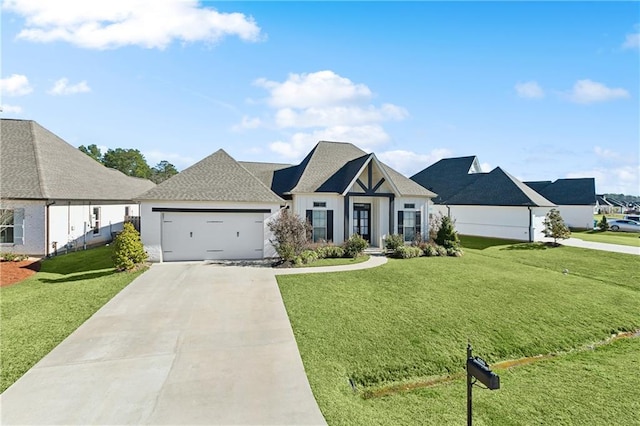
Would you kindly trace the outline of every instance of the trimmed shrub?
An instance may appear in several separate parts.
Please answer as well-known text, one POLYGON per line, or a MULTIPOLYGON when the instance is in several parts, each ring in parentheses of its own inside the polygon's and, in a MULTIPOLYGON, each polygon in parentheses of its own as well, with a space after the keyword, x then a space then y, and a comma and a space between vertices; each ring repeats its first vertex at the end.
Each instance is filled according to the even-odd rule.
POLYGON ((363 239, 360 235, 354 234, 344 243, 343 247, 346 257, 350 257, 355 258, 361 255, 367 247, 368 245, 367 241, 363 239))
POLYGON ((394 253, 394 257, 403 259, 414 258, 421 256, 423 252, 419 247, 411 246, 404 246, 404 245, 397 248, 394 253))
POLYGON ((113 256, 114 267, 120 271, 131 270, 144 262, 147 258, 147 254, 145 251, 138 232, 131 223, 124 223, 123 231, 117 235, 114 245, 115 246, 113 256))
POLYGON ((331 245, 327 245, 329 246, 320 247, 316 249, 319 259, 326 258, 340 258, 344 257, 345 253, 343 248, 339 246, 331 245))
POLYGON ((387 237, 385 241, 385 245, 388 250, 396 251, 400 246, 404 246, 404 239, 402 235, 398 234, 392 234, 387 237))

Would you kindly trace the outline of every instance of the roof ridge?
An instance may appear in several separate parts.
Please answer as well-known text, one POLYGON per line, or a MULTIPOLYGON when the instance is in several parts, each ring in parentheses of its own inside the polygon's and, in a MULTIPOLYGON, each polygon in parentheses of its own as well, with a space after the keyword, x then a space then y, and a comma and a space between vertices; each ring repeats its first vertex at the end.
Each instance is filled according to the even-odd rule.
POLYGON ((238 161, 234 158, 230 156, 233 161, 240 167, 248 173, 258 182, 265 188, 270 192, 276 196, 276 197, 281 199, 283 197, 281 197, 277 194, 268 186, 260 179, 245 167, 238 161))
POLYGON ((34 159, 36 166, 36 170, 38 177, 38 186, 40 190, 40 195, 44 198, 48 198, 48 191, 45 190, 46 186, 43 177, 42 169, 38 149, 38 143, 36 140, 34 129, 36 122, 32 120, 23 120, 30 122, 29 129, 31 140, 32 141, 31 146, 33 150, 34 159))

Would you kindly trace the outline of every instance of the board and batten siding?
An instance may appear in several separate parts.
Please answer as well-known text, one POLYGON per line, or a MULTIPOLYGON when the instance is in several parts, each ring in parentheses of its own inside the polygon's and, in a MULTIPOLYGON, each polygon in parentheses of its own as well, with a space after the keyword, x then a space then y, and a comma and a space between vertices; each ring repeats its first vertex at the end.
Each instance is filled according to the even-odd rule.
POLYGON ((398 220, 398 212, 401 211, 410 210, 419 211, 421 216, 421 234, 423 240, 428 240, 429 231, 428 227, 429 221, 429 213, 433 213, 432 208, 432 204, 428 198, 408 197, 396 197, 394 204, 394 217, 393 219, 394 229, 389 232, 391 234, 397 234, 399 225, 398 220), (404 204, 415 204, 415 209, 405 209, 404 204))
POLYGON ((264 248, 262 257, 267 258, 275 257, 276 253, 270 241, 274 238, 268 227, 268 222, 274 219, 280 210, 280 204, 259 203, 217 202, 210 202, 188 201, 181 202, 169 201, 142 201, 140 209, 141 221, 141 238, 146 251, 149 256, 149 260, 153 262, 163 262, 162 235, 162 228, 163 212, 152 210, 155 208, 163 209, 167 208, 174 209, 222 209, 226 210, 243 209, 269 210, 270 213, 263 213, 264 224, 262 236, 264 248))
POLYGON ((324 193, 316 193, 314 194, 297 194, 293 195, 291 204, 293 212, 300 217, 306 220, 306 210, 333 210, 333 243, 338 245, 343 243, 344 227, 344 198, 336 194, 324 193), (314 207, 314 202, 326 203, 326 207, 314 207))

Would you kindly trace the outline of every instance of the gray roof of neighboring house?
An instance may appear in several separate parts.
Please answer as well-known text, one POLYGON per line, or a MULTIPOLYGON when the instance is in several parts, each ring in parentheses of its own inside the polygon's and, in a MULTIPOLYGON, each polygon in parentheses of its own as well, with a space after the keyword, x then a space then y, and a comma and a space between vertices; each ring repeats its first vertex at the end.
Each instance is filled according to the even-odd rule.
MULTIPOLYGON (((271 187, 276 193, 283 195, 289 194, 321 192, 343 193, 357 176, 357 174, 367 162, 375 158, 373 154, 368 154, 350 143, 338 142, 320 141, 306 157, 298 165, 274 169, 271 187)), ((379 163, 402 196, 421 196, 432 197, 436 195, 416 184, 390 167, 379 163)))
POLYGON ((596 195, 596 200, 598 204, 603 205, 607 205, 612 206, 612 203, 609 202, 604 196, 605 195, 596 195))
POLYGON ((156 185, 151 181, 127 176, 116 170, 107 168, 63 140, 34 121, 28 120, 2 119, 0 123, 0 186, 1 197, 5 199, 51 199, 105 201, 129 201, 156 185))
POLYGON ((139 196, 140 200, 208 201, 256 202, 273 203, 283 203, 282 199, 273 192, 260 180, 223 150, 221 149, 197 163, 168 179, 149 191, 139 196))
POLYGON ((443 203, 454 195, 477 179, 478 173, 470 173, 471 168, 477 160, 476 156, 461 157, 442 159, 412 176, 410 179, 424 187, 438 194, 434 201, 436 203, 443 203))
POLYGON ((594 205, 596 201, 595 186, 595 178, 568 178, 566 179, 559 179, 554 182, 547 181, 525 182, 524 183, 549 200, 558 205, 594 205))

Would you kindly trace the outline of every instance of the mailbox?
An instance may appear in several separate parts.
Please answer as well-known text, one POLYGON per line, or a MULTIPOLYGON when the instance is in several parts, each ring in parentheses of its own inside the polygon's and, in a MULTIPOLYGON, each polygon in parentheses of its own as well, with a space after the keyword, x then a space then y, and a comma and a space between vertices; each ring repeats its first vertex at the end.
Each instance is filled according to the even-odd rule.
POLYGON ((483 359, 478 357, 467 358, 467 370, 469 374, 476 378, 482 383, 490 390, 496 390, 500 388, 500 380, 499 376, 492 372, 489 367, 483 359))

